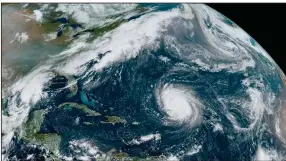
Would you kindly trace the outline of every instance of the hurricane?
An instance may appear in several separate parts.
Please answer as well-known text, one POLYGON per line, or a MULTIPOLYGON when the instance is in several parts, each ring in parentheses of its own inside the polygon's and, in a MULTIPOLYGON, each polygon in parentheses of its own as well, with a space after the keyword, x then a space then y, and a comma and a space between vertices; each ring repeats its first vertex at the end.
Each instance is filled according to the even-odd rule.
POLYGON ((286 156, 286 100, 285 75, 268 53, 248 34, 235 23, 217 11, 204 4, 100 4, 7 4, 2 6, 2 117, 2 160, 96 160, 100 161, 113 160, 156 160, 160 161, 209 160, 284 160, 286 156))

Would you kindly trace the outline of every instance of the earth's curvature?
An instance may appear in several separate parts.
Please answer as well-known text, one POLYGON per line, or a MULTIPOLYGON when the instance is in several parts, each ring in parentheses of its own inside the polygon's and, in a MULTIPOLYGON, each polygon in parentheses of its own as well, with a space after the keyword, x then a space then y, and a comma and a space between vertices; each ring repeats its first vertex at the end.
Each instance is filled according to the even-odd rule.
MULTIPOLYGON (((28 25, 36 26, 37 34, 32 35, 24 31, 13 35, 13 40, 7 40, 7 46, 3 45, 3 67, 2 130, 2 159, 7 160, 160 160, 241 160, 283 160, 286 156, 286 132, 285 75, 274 61, 258 43, 232 21, 206 5, 200 4, 43 4, 17 5, 3 5, 3 20, 10 30, 10 19, 5 20, 5 12, 16 10, 22 18, 22 26, 28 25), (65 22, 52 22, 63 17, 76 27, 67 27, 65 22), (21 48, 19 56, 11 56, 18 48, 11 47, 13 44, 21 48), (16 61, 18 66, 13 65, 16 61)), ((13 21, 20 21, 16 17, 13 21)))

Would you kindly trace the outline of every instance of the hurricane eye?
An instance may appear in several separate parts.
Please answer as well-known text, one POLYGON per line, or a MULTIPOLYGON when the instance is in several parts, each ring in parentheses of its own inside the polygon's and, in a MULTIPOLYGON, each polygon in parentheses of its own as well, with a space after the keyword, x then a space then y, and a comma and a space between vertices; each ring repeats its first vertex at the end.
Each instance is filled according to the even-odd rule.
POLYGON ((189 87, 186 87, 178 85, 166 84, 166 85, 161 88, 163 89, 157 89, 159 90, 157 94, 157 101, 162 111, 164 111, 166 114, 167 119, 173 121, 180 123, 187 121, 190 126, 196 125, 201 121, 203 104, 200 101, 195 95, 192 91, 188 90, 189 87))

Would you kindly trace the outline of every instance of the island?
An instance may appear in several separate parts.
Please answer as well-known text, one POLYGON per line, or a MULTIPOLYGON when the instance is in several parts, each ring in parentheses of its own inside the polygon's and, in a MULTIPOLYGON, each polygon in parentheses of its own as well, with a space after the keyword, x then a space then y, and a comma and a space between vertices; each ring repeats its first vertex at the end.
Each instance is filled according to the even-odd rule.
POLYGON ((69 109, 74 108, 82 110, 83 112, 87 114, 87 116, 100 116, 101 114, 93 110, 89 109, 86 105, 80 104, 73 102, 65 102, 67 103, 63 103, 59 105, 58 104, 58 108, 62 108, 69 109))
POLYGON ((121 118, 117 116, 104 116, 108 119, 105 121, 101 121, 101 123, 113 124, 114 125, 118 123, 122 123, 125 124, 128 122, 126 120, 121 118))

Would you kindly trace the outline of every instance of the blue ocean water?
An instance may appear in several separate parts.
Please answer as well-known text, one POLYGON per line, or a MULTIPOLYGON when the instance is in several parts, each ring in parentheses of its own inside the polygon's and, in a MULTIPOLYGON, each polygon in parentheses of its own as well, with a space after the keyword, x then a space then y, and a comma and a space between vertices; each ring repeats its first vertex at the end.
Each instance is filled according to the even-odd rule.
MULTIPOLYGON (((260 125, 255 126, 252 130, 241 133, 236 131, 232 121, 227 118, 227 114, 232 115, 239 127, 243 129, 249 128, 253 120, 248 117, 249 113, 241 110, 241 105, 231 100, 241 100, 245 102, 251 100, 246 88, 242 83, 248 76, 258 77, 257 73, 264 73, 263 78, 266 83, 265 88, 278 96, 281 94, 282 84, 279 74, 267 72, 269 70, 264 61, 260 61, 261 56, 254 57, 256 64, 255 68, 250 68, 245 71, 231 72, 227 70, 211 71, 205 70, 187 59, 189 53, 176 53, 168 48, 162 36, 159 49, 154 50, 150 49, 141 50, 138 56, 127 61, 114 64, 100 72, 91 71, 92 66, 99 62, 92 60, 86 64, 86 69, 89 73, 84 72, 80 75, 74 76, 78 90, 75 95, 71 95, 72 91, 66 87, 68 83, 68 78, 58 75, 48 83, 44 90, 49 95, 48 99, 42 100, 30 111, 49 108, 40 129, 40 133, 56 133, 61 136, 60 149, 61 154, 76 158, 74 152, 69 149, 70 140, 93 140, 101 152, 107 152, 113 148, 127 153, 132 157, 146 158, 152 156, 176 154, 183 160, 251 160, 255 154, 258 147, 262 141, 266 146, 278 148, 278 144, 269 131, 259 131, 260 125), (167 84, 177 85, 191 88, 204 106, 202 110, 202 121, 195 127, 190 126, 188 120, 182 123, 166 124, 166 113, 157 102, 156 90, 167 84), (59 104, 70 102, 86 105, 89 109, 99 112, 101 116, 89 116, 82 110, 74 108, 58 108, 59 104), (149 134, 160 134, 160 140, 153 139, 137 144, 131 142, 149 134), (105 124, 106 116, 117 116, 127 121, 127 123, 105 124), (195 153, 187 154, 195 145, 201 148, 195 153), (214 130, 214 124, 219 124, 224 130, 214 130), (162 59, 167 57, 167 61, 162 59)), ((193 37, 189 35, 189 28, 181 26, 167 29, 166 33, 176 38, 182 44, 192 45, 196 43, 205 45, 208 50, 212 49, 202 35, 198 34, 193 37)), ((16 155, 18 159, 26 159, 28 154, 34 154, 41 160, 46 151, 36 146, 35 148, 29 147, 27 142, 15 137, 10 153, 11 157, 16 155)), ((180 4, 151 4, 144 3, 139 6, 152 8, 154 12, 170 10, 179 6, 180 4)), ((205 24, 208 28, 212 28, 212 23, 206 19, 205 24)), ((136 15, 128 20, 134 20, 142 15, 136 15)), ((258 88, 254 82, 250 87, 258 88)), ((106 53, 99 54, 100 60, 106 53)), ((227 21, 228 25, 233 25, 231 21, 227 21)), ((200 31, 196 23, 195 30, 200 31)), ((254 56, 255 51, 250 50, 254 56)), ((178 23, 183 21, 178 19, 178 23)))

